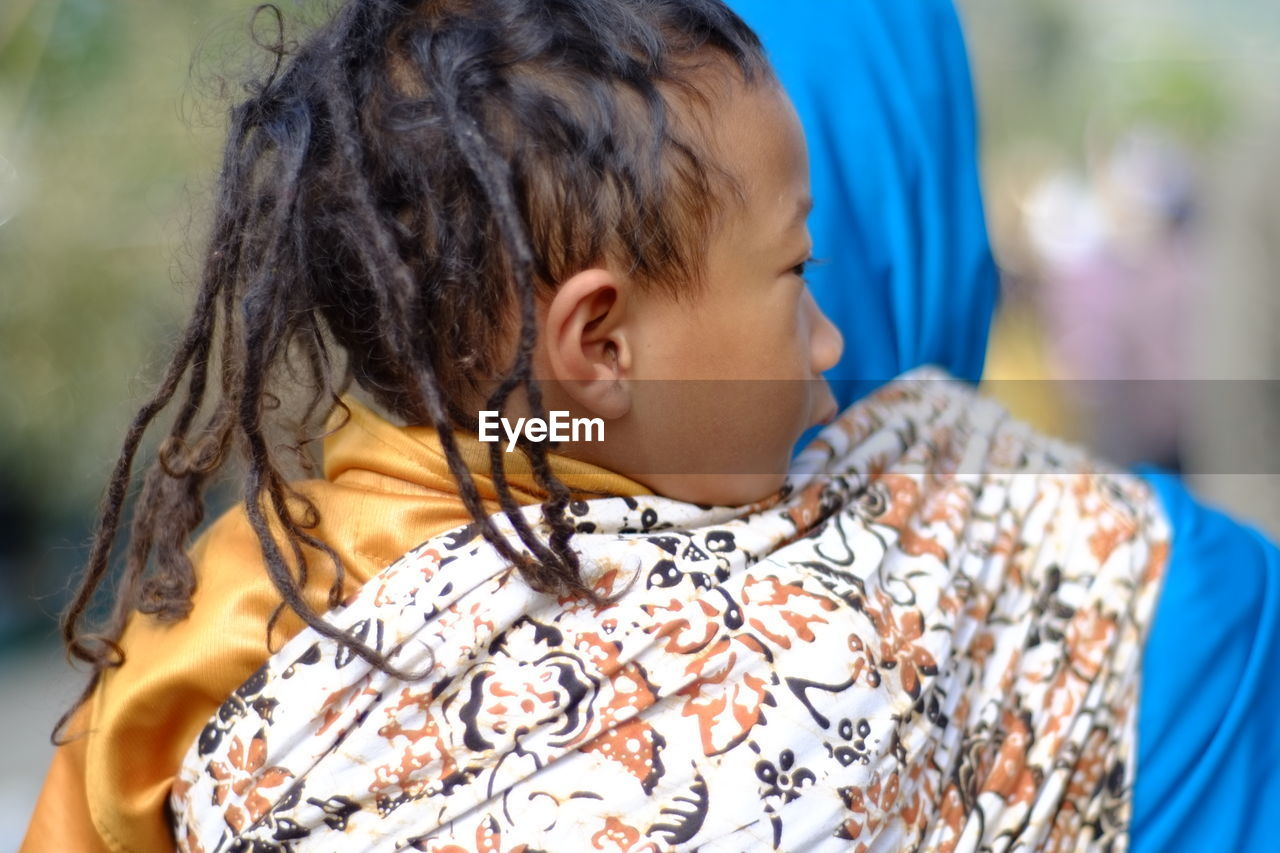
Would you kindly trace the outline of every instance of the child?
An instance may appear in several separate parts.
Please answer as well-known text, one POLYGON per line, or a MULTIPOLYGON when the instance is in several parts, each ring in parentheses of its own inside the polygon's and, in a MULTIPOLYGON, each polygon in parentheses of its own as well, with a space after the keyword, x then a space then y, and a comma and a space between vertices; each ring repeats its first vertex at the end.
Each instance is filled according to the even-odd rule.
MULTIPOLYGON (((1025 505, 980 542, 959 541, 957 520, 984 492, 953 481, 960 452, 987 438, 1005 467, 1072 464, 942 391, 892 391, 827 435, 827 478, 783 484, 792 445, 804 429, 835 414, 821 374, 840 358, 841 340, 804 288, 809 192, 803 136, 750 31, 716 0, 451 0, 347 3, 234 112, 197 308, 158 395, 135 419, 113 479, 84 584, 64 622, 69 649, 96 669, 47 777, 26 849, 135 850, 181 849, 444 849, 454 843, 563 849, 723 843, 795 848, 858 838, 877 809, 905 840, 959 836, 968 824, 1047 831, 1064 803, 1077 811, 1099 796, 1095 786, 1070 795, 1048 776, 999 782, 1007 813, 975 800, 996 769, 972 770, 963 786, 924 767, 1001 742, 952 678, 980 687, 1010 661, 993 628, 963 667, 942 666, 965 611, 946 574, 969 550, 1014 559, 998 537, 1021 529, 1025 505), (186 382, 186 390, 138 500, 117 607, 101 635, 79 626, 114 542, 131 463, 144 431, 186 382), (345 399, 325 441, 325 479, 291 483, 275 434, 301 396, 293 449, 303 460, 313 412, 338 397, 348 374, 383 414, 345 399), (604 423, 597 441, 522 441, 520 455, 483 440, 481 411, 515 422, 558 411, 604 423), (186 547, 201 518, 202 492, 234 447, 245 452, 244 501, 186 547), (928 571, 890 561, 889 529, 928 571), (416 745, 388 759, 370 729, 416 745), (966 719, 964 746, 947 746, 946 717, 966 719), (852 564, 890 567, 875 588, 852 564), (874 482, 870 508, 848 502, 874 482), (934 470, 920 483, 893 468, 934 470)), ((1149 615, 1159 526, 1145 520, 1143 493, 1121 483, 1112 505, 1081 514, 1085 525, 1127 524, 1126 535, 1059 571, 1063 588, 1087 591, 1081 608, 1130 649, 1149 615), (1139 592, 1119 613, 1104 608, 1107 590, 1126 582, 1139 592)), ((1122 697, 1133 662, 1067 680, 1058 699, 1002 685, 1028 707, 1052 706, 1063 747, 1098 750, 1097 773, 1129 768, 1122 697), (1068 724, 1083 712, 1115 722, 1116 735, 1097 744, 1068 724)), ((1039 618, 1029 595, 999 625, 1039 618)), ((1113 483, 1094 473, 1080 500, 1113 483)), ((999 506, 1016 500, 1003 486, 985 492, 999 506)), ((1046 567, 1020 566, 1033 586, 1046 567)))
MULTIPOLYGON (((420 540, 517 502, 543 501, 554 532, 546 544, 521 531, 536 561, 514 554, 536 588, 582 591, 565 511, 570 491, 636 494, 652 489, 703 503, 743 504, 777 490, 798 433, 833 410, 820 373, 839 359, 840 337, 805 292, 807 169, 799 125, 768 70, 755 37, 719 3, 570 3, 554 13, 540 2, 349 3, 234 113, 197 308, 159 393, 135 420, 114 477, 87 577, 65 623, 71 650, 98 670, 67 735, 93 734, 62 747, 42 801, 78 801, 79 822, 46 829, 82 833, 67 849, 89 849, 91 835, 124 849, 158 849, 164 834, 163 791, 188 743, 224 695, 267 658, 267 622, 286 638, 306 623, 327 630, 317 616, 420 540), (358 385, 392 418, 429 427, 399 430, 359 406, 326 448, 327 482, 286 484, 281 455, 267 437, 276 398, 291 395, 285 363, 303 365, 313 409, 336 396, 340 356, 358 385), (452 429, 474 430, 480 409, 512 410, 516 388, 529 388, 522 405, 605 417, 604 442, 568 447, 559 459, 542 444, 524 445, 529 460, 475 445, 452 429), (105 571, 137 442, 185 377, 189 388, 139 498, 117 610, 101 637, 80 629, 84 608, 105 571), (714 399, 675 413, 630 404, 634 379, 796 378, 781 420, 760 409, 729 413, 714 399), (246 452, 245 504, 213 526, 186 558, 187 539, 200 520, 204 487, 235 447, 246 452), (684 464, 691 440, 727 414, 741 427, 740 438, 721 430, 714 447, 755 476, 670 475, 667 471, 718 471, 716 463, 684 464), (340 469, 345 452, 364 454, 356 429, 400 444, 407 458, 370 461, 359 477, 340 469), (435 481, 401 471, 427 456, 435 481), (540 404, 531 376, 557 381, 540 404), (487 400, 478 385, 496 374, 505 380, 487 400), (722 132, 746 122, 761 132, 744 138, 722 132), (719 128, 702 116, 714 102, 719 128)), ((356 653, 383 660, 374 650, 355 642, 356 653)))

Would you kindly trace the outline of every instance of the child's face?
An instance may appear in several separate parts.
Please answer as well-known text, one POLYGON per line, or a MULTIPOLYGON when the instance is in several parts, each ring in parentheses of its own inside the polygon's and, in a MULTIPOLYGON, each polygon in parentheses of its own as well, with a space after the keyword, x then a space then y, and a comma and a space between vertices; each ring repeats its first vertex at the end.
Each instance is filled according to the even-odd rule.
POLYGON ((780 486, 796 440, 806 428, 834 417, 837 404, 821 373, 836 365, 844 347, 840 333, 818 308, 803 279, 801 266, 811 257, 812 245, 805 221, 811 202, 807 151, 803 132, 791 103, 778 86, 768 82, 750 88, 738 84, 714 107, 712 151, 741 184, 743 205, 728 199, 723 226, 708 245, 704 289, 693 301, 655 300, 640 343, 647 355, 644 378, 717 381, 690 383, 692 395, 658 391, 658 396, 683 397, 681 406, 646 413, 656 434, 669 433, 674 439, 667 458, 684 460, 683 467, 666 466, 661 470, 699 472, 649 484, 656 490, 699 502, 738 504, 763 498, 780 486))
POLYGON ((742 199, 726 198, 721 225, 708 241, 702 286, 696 296, 677 300, 652 291, 630 291, 617 337, 630 396, 625 416, 607 422, 603 446, 576 446, 570 451, 635 478, 660 494, 699 503, 738 505, 765 498, 782 485, 795 441, 806 428, 834 417, 836 404, 822 373, 838 362, 843 344, 840 333, 818 308, 801 277, 812 248, 805 221, 811 200, 805 139, 792 105, 775 83, 767 82, 751 87, 738 83, 714 100, 709 118, 711 155, 739 181, 742 199))

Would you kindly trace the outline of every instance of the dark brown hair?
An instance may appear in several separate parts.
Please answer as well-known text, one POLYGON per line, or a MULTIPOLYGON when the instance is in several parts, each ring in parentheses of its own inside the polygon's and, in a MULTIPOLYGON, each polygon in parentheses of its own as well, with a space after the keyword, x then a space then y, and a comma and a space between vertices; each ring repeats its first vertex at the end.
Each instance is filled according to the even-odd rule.
POLYGON ((546 542, 525 521, 509 488, 499 447, 492 444, 491 471, 497 494, 524 548, 513 546, 486 517, 472 476, 457 450, 452 431, 475 424, 460 403, 485 380, 497 378, 485 408, 500 410, 519 389, 537 415, 543 410, 531 370, 537 291, 604 259, 619 265, 640 285, 676 290, 697 281, 699 240, 716 214, 715 172, 676 128, 671 96, 697 94, 691 82, 698 69, 718 62, 748 81, 768 72, 759 43, 745 24, 716 0, 353 0, 293 49, 286 49, 279 8, 263 5, 257 13, 280 25, 273 70, 233 109, 195 308, 157 391, 133 419, 110 480, 82 582, 61 623, 69 654, 94 667, 85 690, 55 728, 54 737, 93 691, 104 669, 123 663, 119 634, 133 610, 173 622, 188 616, 196 579, 185 548, 203 517, 205 488, 236 450, 246 460, 242 499, 281 602, 266 632, 287 605, 307 624, 388 672, 406 678, 381 652, 325 623, 306 603, 304 547, 328 556, 336 572, 328 603, 335 607, 343 589, 343 568, 335 550, 313 536, 317 509, 289 486, 279 447, 267 437, 288 423, 298 452, 351 379, 406 422, 434 424, 461 495, 481 534, 538 589, 596 597, 581 578, 566 514, 569 491, 551 474, 544 445, 524 446, 545 500, 546 542), (151 423, 177 398, 172 424, 145 474, 124 549, 124 569, 108 621, 95 632, 82 627, 88 607, 108 571, 139 446, 151 423), (283 403, 285 387, 308 389, 299 414, 283 403))

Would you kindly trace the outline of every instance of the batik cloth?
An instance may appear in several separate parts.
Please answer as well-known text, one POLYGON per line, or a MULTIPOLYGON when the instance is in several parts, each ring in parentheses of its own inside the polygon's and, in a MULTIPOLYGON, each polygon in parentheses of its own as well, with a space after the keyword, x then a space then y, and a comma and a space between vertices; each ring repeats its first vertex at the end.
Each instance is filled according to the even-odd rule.
POLYGON ((611 605, 537 593, 470 526, 430 540, 382 572, 327 618, 424 678, 394 679, 309 628, 298 635, 227 699, 188 753, 171 794, 175 834, 181 851, 508 851, 1125 849, 1130 812, 1141 652, 1168 552, 1168 526, 1149 488, 1136 477, 1107 468, 1074 447, 1039 436, 966 386, 920 370, 855 404, 801 456, 780 497, 749 508, 704 508, 657 497, 604 499, 572 505, 584 574, 611 605))

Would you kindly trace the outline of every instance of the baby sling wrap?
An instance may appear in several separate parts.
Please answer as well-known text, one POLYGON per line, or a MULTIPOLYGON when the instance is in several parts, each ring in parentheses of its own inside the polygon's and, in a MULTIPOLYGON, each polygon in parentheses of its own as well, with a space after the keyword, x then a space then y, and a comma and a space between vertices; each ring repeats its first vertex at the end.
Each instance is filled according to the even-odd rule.
POLYGON ((658 497, 601 499, 572 505, 584 575, 613 605, 536 593, 470 526, 435 537, 385 569, 327 618, 426 678, 408 683, 390 677, 306 628, 227 699, 187 754, 170 795, 174 833, 181 851, 612 851, 1125 849, 1133 779, 1140 658, 1168 552, 1169 527, 1142 481, 1101 465, 1076 448, 1038 435, 969 387, 928 369, 912 372, 851 407, 797 459, 781 497, 747 508, 705 508, 658 497))

